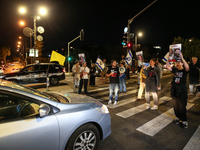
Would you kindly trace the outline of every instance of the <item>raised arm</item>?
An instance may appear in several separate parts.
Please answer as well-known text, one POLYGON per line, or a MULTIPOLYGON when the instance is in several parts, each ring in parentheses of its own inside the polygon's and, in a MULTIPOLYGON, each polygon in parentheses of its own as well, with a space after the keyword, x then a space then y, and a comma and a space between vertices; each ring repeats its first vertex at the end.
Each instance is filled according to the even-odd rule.
POLYGON ((185 60, 184 59, 182 54, 181 52, 180 57, 183 63, 185 70, 185 71, 189 71, 189 66, 185 60))

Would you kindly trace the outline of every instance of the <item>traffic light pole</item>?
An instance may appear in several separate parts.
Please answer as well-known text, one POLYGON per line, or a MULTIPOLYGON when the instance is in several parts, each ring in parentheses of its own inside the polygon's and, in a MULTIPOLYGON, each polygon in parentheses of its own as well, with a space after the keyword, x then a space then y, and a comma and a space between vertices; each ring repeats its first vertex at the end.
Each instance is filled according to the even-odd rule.
MULTIPOLYGON (((127 43, 130 43, 130 25, 134 19, 147 9, 157 1, 159 0, 154 0, 153 2, 146 7, 132 18, 129 20, 128 19, 128 23, 127 28, 128 28, 127 35, 127 43)), ((137 36, 135 33, 135 41, 136 39, 135 44, 136 42, 135 47, 135 52, 136 54, 137 42, 137 36)), ((131 50, 131 48, 127 48, 127 51, 131 50)))
POLYGON ((69 58, 70 50, 69 52, 70 48, 70 44, 82 36, 80 34, 79 36, 72 40, 73 41, 68 42, 68 73, 70 73, 70 67, 69 58))

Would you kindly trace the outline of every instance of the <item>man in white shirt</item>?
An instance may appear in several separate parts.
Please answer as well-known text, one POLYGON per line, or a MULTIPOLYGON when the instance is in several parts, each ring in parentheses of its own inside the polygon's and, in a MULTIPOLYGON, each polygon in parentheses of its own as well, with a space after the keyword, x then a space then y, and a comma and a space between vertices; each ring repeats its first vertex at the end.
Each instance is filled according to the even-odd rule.
POLYGON ((86 95, 87 91, 88 79, 88 75, 90 71, 90 70, 87 66, 86 62, 84 62, 83 65, 83 67, 81 67, 80 72, 80 79, 81 77, 79 87, 79 92, 77 93, 81 94, 81 92, 83 84, 84 84, 84 95, 86 95))

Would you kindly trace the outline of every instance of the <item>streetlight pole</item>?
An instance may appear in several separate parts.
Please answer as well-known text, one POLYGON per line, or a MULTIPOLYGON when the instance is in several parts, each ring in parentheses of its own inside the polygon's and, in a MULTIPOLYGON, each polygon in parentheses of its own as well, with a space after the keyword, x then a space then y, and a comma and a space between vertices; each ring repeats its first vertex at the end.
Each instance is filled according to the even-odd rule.
POLYGON ((36 21, 37 17, 38 16, 34 15, 34 22, 33 20, 34 24, 34 61, 36 64, 36 21))

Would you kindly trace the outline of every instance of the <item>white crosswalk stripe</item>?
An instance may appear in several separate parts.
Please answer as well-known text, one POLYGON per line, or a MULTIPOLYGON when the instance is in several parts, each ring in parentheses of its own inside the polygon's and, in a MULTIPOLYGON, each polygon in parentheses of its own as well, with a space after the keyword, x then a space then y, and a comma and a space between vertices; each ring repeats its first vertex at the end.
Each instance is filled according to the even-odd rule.
MULTIPOLYGON (((136 130, 141 132, 150 136, 153 136, 160 131, 165 127, 172 122, 175 117, 174 115, 174 111, 172 107, 171 109, 158 116, 145 124, 137 128, 136 130)), ((187 104, 187 109, 189 109, 195 104, 190 103, 187 104)))
POLYGON ((193 102, 197 100, 198 98, 199 100, 199 97, 195 97, 191 99, 187 102, 193 103, 191 102, 193 102))
POLYGON ((200 126, 199 126, 191 138, 186 145, 183 150, 196 150, 200 149, 200 126))
MULTIPOLYGON (((132 108, 116 114, 118 116, 122 117, 123 118, 127 118, 141 112, 146 110, 146 104, 143 104, 132 108)), ((165 96, 159 99, 159 104, 161 104, 167 101, 171 100, 171 97, 167 97, 165 96)), ((154 102, 151 102, 151 106, 152 104, 154 102)))

